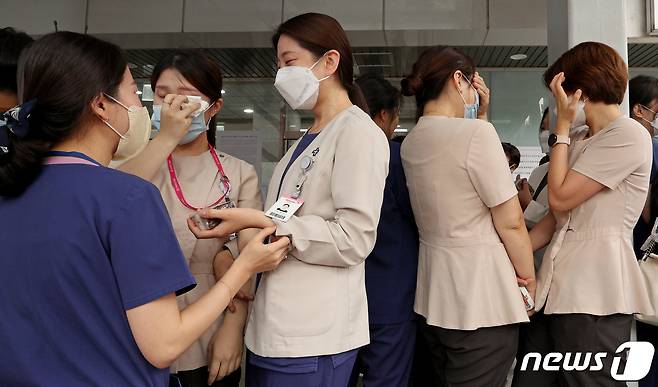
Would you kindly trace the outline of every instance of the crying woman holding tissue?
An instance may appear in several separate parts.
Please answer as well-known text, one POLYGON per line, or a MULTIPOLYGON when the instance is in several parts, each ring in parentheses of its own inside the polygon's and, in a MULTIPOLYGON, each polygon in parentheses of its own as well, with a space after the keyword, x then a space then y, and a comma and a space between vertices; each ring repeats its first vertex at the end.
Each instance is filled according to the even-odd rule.
MULTIPOLYGON (((236 242, 231 237, 199 240, 188 230, 187 219, 200 208, 237 206, 261 210, 262 206, 256 172, 253 166, 235 157, 215 150, 216 142, 215 118, 222 106, 222 77, 219 64, 200 50, 172 52, 155 66, 151 79, 154 94, 152 124, 159 133, 142 152, 118 167, 150 181, 159 188, 172 221, 177 238, 198 285, 195 289, 178 298, 179 306, 185 307, 206 293, 232 264, 233 258, 253 235, 250 230, 239 231, 236 242), (189 108, 197 110, 187 117, 180 117, 179 112, 189 108)), ((181 382, 183 387, 212 386, 238 386, 243 345, 243 333, 246 321, 250 284, 247 283, 226 312, 172 365, 171 370, 181 382)))

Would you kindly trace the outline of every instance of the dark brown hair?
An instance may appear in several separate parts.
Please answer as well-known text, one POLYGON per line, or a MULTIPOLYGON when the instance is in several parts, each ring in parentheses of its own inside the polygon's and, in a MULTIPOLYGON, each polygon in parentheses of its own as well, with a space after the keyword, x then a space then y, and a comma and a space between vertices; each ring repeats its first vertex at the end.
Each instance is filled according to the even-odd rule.
POLYGON ((548 88, 554 76, 563 71, 565 75, 565 80, 562 85, 565 91, 570 94, 580 89, 586 97, 593 102, 602 102, 608 104, 622 104, 628 81, 628 68, 622 57, 612 48, 605 44, 597 42, 583 42, 570 49, 559 57, 544 73, 544 83, 548 88))
MULTIPOLYGON (((201 93, 209 98, 211 104, 222 98, 221 92, 223 84, 223 80, 219 62, 203 51, 198 49, 192 49, 188 50, 178 50, 169 54, 156 65, 151 76, 151 84, 154 90, 156 86, 157 82, 163 71, 171 68, 176 70, 201 93)), ((216 147, 216 116, 211 118, 208 127, 210 128, 206 133, 209 144, 216 147)))
POLYGON ((351 47, 344 30, 337 20, 325 14, 313 13, 306 13, 294 17, 286 21, 279 26, 272 38, 272 44, 276 50, 281 35, 287 35, 296 41, 304 48, 319 58, 330 50, 337 50, 341 56, 337 71, 341 84, 347 91, 351 102, 367 113, 369 113, 366 101, 358 85, 354 83, 353 70, 353 59, 351 47))
POLYGON ((518 169, 520 164, 521 156, 520 152, 518 148, 512 144, 507 142, 501 142, 505 155, 508 157, 509 161, 512 165, 516 165, 518 169))
POLYGON ((420 118, 423 113, 425 105, 428 101, 435 99, 440 95, 447 81, 451 79, 453 75, 456 71, 461 71, 470 82, 475 74, 475 64, 471 58, 462 52, 454 48, 437 46, 426 49, 419 57, 412 67, 412 73, 401 81, 402 94, 406 96, 415 96, 416 100, 417 110, 416 119, 420 118))
POLYGON ((379 75, 370 73, 372 74, 365 74, 356 79, 355 83, 360 87, 367 102, 371 118, 375 117, 383 110, 387 111, 392 114, 398 113, 401 103, 401 95, 399 90, 393 86, 390 82, 379 75))
POLYGON ((658 100, 658 78, 645 75, 639 75, 630 80, 629 85, 629 104, 631 111, 635 105, 639 104, 648 109, 648 107, 654 100, 658 100))
POLYGON ((90 103, 103 92, 114 97, 128 65, 122 51, 118 46, 91 36, 70 32, 57 32, 46 35, 33 43, 23 52, 18 65, 18 90, 21 101, 37 101, 28 119, 29 129, 25 137, 20 137, 10 134, 9 153, 0 159, 0 196, 18 196, 30 185, 40 172, 43 160, 52 146, 72 136, 81 129, 81 124, 92 115, 90 103))
POLYGON ((16 79, 17 65, 20 54, 33 40, 30 36, 22 32, 17 31, 10 27, 0 29, 0 91, 8 91, 17 94, 17 84, 16 79))

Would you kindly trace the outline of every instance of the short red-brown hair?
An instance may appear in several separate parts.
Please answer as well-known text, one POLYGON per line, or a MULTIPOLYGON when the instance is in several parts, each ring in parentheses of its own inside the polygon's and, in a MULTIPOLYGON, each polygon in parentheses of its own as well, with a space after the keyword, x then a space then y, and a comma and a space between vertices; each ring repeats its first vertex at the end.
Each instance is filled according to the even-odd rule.
POLYGON ((628 68, 622 57, 611 47, 605 44, 597 42, 583 42, 570 49, 558 58, 547 70, 544 74, 544 83, 548 88, 554 76, 561 72, 565 73, 565 80, 562 85, 565 91, 570 95, 580 88, 587 98, 594 102, 602 102, 608 104, 622 104, 628 81, 628 68))

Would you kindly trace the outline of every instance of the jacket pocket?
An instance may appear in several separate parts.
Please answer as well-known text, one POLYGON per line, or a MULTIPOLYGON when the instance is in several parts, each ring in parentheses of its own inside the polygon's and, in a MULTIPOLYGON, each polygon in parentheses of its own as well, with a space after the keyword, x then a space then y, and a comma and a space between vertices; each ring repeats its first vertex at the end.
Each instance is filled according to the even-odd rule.
POLYGON ((274 271, 268 274, 267 279, 265 318, 275 333, 285 337, 317 336, 327 332, 335 322, 337 311, 339 276, 338 268, 316 265, 309 265, 291 257, 286 260, 274 271))

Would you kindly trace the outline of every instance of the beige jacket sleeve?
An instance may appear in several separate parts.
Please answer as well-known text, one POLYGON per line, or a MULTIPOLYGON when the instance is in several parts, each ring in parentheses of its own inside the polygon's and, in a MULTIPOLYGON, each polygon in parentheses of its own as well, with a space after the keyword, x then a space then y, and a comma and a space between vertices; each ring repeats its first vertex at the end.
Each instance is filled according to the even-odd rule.
POLYGON ((374 248, 383 197, 385 182, 388 172, 389 150, 388 143, 383 133, 374 124, 350 127, 343 131, 337 140, 331 177, 331 192, 326 199, 333 202, 336 213, 334 219, 325 219, 314 215, 294 216, 285 223, 277 221, 277 236, 291 236, 293 248, 292 254, 305 263, 341 267, 360 265, 374 248))
POLYGON ((647 162, 646 144, 641 137, 648 136, 646 132, 632 125, 628 125, 600 133, 598 137, 593 137, 589 145, 578 158, 572 168, 574 170, 596 181, 610 189, 614 189, 643 164, 647 162))
POLYGON ((467 172, 474 187, 482 201, 487 207, 492 208, 497 206, 505 202, 516 195, 517 191, 512 180, 509 170, 507 161, 498 135, 493 126, 488 123, 484 123, 485 125, 477 129, 473 135, 469 148, 467 162, 467 172))

